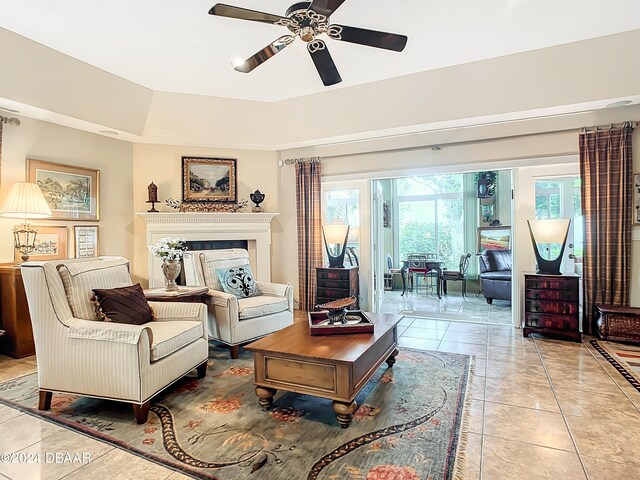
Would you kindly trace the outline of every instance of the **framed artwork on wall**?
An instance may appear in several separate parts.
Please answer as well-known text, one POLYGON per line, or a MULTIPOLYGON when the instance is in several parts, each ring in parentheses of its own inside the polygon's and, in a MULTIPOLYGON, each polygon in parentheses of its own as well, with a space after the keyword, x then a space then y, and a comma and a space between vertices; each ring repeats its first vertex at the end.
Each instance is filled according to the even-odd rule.
POLYGON ((510 243, 511 239, 511 231, 510 226, 498 226, 494 227, 478 227, 477 230, 478 240, 477 251, 480 252, 490 249, 497 250, 509 250, 511 247, 510 243))
POLYGON ((86 258, 99 256, 99 229, 98 225, 85 226, 83 225, 76 225, 74 228, 74 244, 75 258, 86 258))
POLYGON ((39 185, 52 212, 51 220, 76 220, 99 221, 99 170, 60 164, 31 159, 27 159, 27 180, 39 185))
POLYGON ((186 157, 182 156, 182 202, 231 203, 237 203, 237 196, 236 159, 230 159, 199 157, 186 157))
POLYGON ((634 201, 633 220, 633 224, 640 224, 640 173, 633 173, 633 197, 634 201))
MULTIPOLYGON (((62 259, 67 258, 67 226, 34 226, 37 231, 35 242, 35 250, 29 254, 29 261, 42 261, 62 259)), ((21 254, 16 250, 14 253, 14 261, 19 264, 22 261, 21 254)))

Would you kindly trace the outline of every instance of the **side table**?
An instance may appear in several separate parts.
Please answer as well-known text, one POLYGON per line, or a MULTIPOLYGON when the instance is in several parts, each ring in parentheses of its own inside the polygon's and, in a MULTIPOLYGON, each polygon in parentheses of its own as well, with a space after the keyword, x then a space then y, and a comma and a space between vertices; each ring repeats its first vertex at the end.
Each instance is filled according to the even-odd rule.
POLYGON ((202 303, 206 303, 208 287, 196 286, 180 286, 178 290, 174 291, 167 291, 164 287, 148 289, 144 290, 144 294, 148 301, 169 302, 202 303))

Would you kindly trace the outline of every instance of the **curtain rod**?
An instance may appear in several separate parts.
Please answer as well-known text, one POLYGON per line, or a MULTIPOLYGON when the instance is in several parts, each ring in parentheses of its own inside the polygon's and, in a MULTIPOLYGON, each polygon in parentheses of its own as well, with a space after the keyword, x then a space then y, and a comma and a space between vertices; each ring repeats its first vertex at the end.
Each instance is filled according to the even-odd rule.
POLYGON ((14 117, 10 117, 2 116, 0 114, 0 123, 9 124, 7 125, 14 126, 19 126, 21 122, 18 118, 14 117))
POLYGON ((635 122, 626 121, 620 124, 609 124, 608 126, 604 125, 599 126, 583 127, 580 130, 580 135, 588 132, 594 132, 607 130, 620 129, 630 128, 634 129, 638 124, 635 122))
POLYGON ((288 165, 292 165, 304 163, 321 163, 321 158, 319 156, 315 157, 301 158, 285 159, 284 161, 280 160, 279 162, 279 166, 288 165))

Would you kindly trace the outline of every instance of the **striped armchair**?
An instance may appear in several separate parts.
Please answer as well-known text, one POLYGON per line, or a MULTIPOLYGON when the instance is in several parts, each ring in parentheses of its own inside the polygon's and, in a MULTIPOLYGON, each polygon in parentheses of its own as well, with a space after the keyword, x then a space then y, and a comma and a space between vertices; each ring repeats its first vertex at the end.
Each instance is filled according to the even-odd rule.
POLYGON ((113 288, 131 285, 128 260, 120 257, 101 257, 87 260, 64 260, 24 263, 21 268, 33 329, 38 367, 38 377, 40 394, 39 409, 46 410, 50 408, 52 392, 63 392, 132 403, 137 423, 146 423, 151 399, 156 394, 192 370, 197 369, 198 377, 203 378, 206 374, 208 356, 208 344, 205 325, 207 313, 205 304, 149 302, 154 312, 155 321, 140 325, 135 325, 98 321, 91 300, 92 288, 113 288))
POLYGON ((239 345, 285 328, 293 323, 293 291, 291 285, 261 282, 256 282, 261 295, 244 298, 238 298, 232 294, 225 293, 217 275, 216 270, 249 265, 249 255, 246 249, 221 249, 217 250, 194 251, 184 260, 188 284, 205 285, 209 288, 208 297, 208 324, 209 338, 229 345, 231 358, 236 359, 239 353, 239 345))

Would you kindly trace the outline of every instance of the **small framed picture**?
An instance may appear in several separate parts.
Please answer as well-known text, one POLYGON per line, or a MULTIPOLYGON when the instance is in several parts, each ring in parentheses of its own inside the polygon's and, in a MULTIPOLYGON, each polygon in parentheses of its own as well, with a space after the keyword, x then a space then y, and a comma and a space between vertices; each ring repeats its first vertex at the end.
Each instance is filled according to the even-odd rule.
MULTIPOLYGON (((42 261, 62 259, 67 258, 67 226, 33 226, 37 231, 35 242, 35 249, 29 255, 29 260, 36 261, 42 261)), ((20 263, 22 261, 20 252, 15 249, 14 256, 15 263, 20 263)))
POLYGON ((74 228, 75 250, 75 258, 82 258, 95 257, 99 256, 99 229, 98 225, 76 225, 74 228))
POLYGON ((640 224, 640 173, 633 173, 633 198, 634 202, 633 219, 633 224, 640 224))
POLYGON ((511 246, 511 230, 510 226, 500 226, 496 227, 477 227, 478 241, 478 252, 482 252, 485 250, 510 250, 511 246))
POLYGON ((212 203, 216 202, 231 203, 237 203, 236 159, 230 159, 199 157, 182 157, 182 202, 203 202, 212 203))

